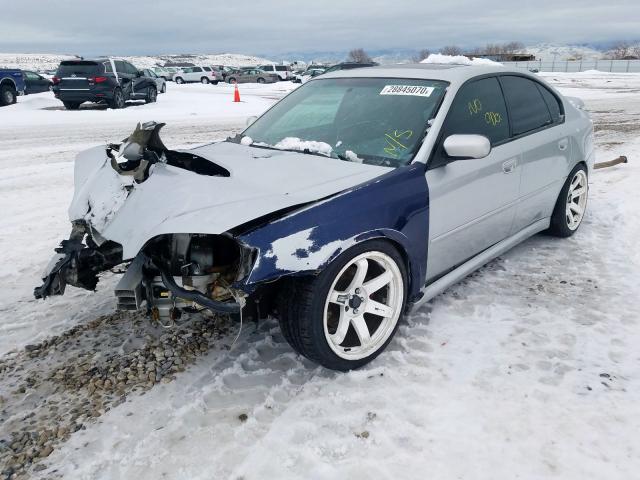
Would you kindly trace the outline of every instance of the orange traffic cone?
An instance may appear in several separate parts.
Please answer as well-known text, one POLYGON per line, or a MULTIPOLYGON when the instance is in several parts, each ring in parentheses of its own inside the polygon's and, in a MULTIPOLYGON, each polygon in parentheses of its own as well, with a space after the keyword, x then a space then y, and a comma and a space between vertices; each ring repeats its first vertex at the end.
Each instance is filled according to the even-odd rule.
POLYGON ((235 83, 234 95, 234 99, 233 102, 240 102, 240 95, 237 83, 235 83))

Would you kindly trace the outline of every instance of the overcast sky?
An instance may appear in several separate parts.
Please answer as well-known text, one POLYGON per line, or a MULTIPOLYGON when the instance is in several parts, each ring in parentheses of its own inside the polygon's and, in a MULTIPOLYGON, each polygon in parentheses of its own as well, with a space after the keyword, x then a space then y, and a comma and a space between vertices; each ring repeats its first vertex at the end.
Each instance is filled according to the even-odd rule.
POLYGON ((225 52, 278 55, 288 52, 312 52, 343 51, 362 46, 365 50, 434 48, 454 43, 464 47, 515 40, 530 44, 543 42, 564 43, 598 43, 621 39, 636 40, 640 38, 640 0, 539 0, 535 1, 467 0, 317 0, 313 1, 287 0, 228 0, 224 2, 207 0, 101 0, 0 0, 0 52, 97 54, 221 53, 225 52))

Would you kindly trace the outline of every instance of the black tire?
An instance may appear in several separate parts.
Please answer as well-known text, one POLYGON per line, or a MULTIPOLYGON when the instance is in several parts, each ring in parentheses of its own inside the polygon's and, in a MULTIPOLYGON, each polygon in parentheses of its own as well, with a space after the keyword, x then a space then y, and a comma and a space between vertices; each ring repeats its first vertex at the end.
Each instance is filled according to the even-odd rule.
POLYGON ((228 79, 228 83, 231 84, 235 83, 236 81, 237 80, 233 77, 231 77, 228 79))
POLYGON ((50 84, 48 87, 48 91, 51 92, 53 91, 53 84, 50 84))
POLYGON ((371 240, 357 245, 344 252, 319 274, 313 277, 287 279, 282 285, 278 297, 278 310, 280 327, 284 337, 296 352, 329 369, 341 371, 346 371, 359 368, 376 358, 386 347, 393 337, 401 321, 406 304, 408 280, 406 267, 403 258, 392 244, 383 240, 371 240), (353 258, 365 252, 381 252, 391 258, 398 267, 403 279, 404 290, 400 317, 391 333, 384 343, 368 356, 355 360, 346 359, 339 356, 332 350, 325 336, 324 327, 324 316, 325 300, 336 277, 353 258))
POLYGON ((201 83, 204 84, 209 84, 210 82, 208 78, 206 77, 202 77, 201 79, 201 83))
POLYGON ((80 103, 76 102, 63 102, 64 105, 67 110, 78 110, 80 105, 80 103))
POLYGON ((0 88, 0 105, 3 106, 14 104, 17 102, 17 92, 13 86, 4 84, 0 88))
POLYGON ((160 93, 166 93, 166 83, 163 83, 160 93))
POLYGON ((261 77, 257 79, 257 83, 264 84, 266 82, 264 78, 261 77))
POLYGON ((157 100, 157 95, 158 95, 156 87, 150 86, 152 87, 148 87, 147 92, 145 99, 145 103, 155 103, 157 100))
POLYGON ((174 80, 176 84, 183 84, 184 82, 183 78, 181 77, 176 77, 174 80))
POLYGON ((218 85, 219 81, 217 80, 216 80, 212 82, 214 86, 215 85, 218 85))
MULTIPOLYGON (((569 226, 566 212, 567 202, 567 198, 569 194, 569 190, 571 183, 580 170, 588 177, 588 172, 586 166, 581 163, 574 167, 568 176, 561 190, 555 205, 551 218, 550 227, 544 232, 550 235, 562 238, 566 238, 571 236, 578 230, 583 219, 580 219, 580 224, 576 227, 572 229, 569 226)), ((587 189, 587 196, 588 194, 588 187, 587 189)))
POLYGON ((125 100, 124 95, 121 89, 120 88, 116 88, 114 92, 112 100, 109 103, 110 108, 115 109, 119 109, 124 108, 126 103, 125 100))

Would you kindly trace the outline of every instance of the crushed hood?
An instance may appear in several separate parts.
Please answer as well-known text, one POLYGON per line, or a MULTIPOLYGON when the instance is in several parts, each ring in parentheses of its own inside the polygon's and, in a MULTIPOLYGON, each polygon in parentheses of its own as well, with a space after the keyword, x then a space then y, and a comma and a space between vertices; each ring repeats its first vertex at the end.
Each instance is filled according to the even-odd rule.
POLYGON ((204 158, 228 170, 230 176, 210 176, 165 164, 154 164, 148 179, 142 183, 136 183, 132 177, 118 174, 111 166, 104 147, 97 147, 81 153, 76 160, 75 175, 75 194, 69 210, 70 221, 85 219, 99 238, 115 241, 123 245, 123 259, 133 258, 149 239, 161 234, 174 233, 195 233, 220 234, 232 228, 275 211, 321 199, 382 175, 392 169, 293 152, 281 152, 224 142, 193 149, 188 152, 204 158))

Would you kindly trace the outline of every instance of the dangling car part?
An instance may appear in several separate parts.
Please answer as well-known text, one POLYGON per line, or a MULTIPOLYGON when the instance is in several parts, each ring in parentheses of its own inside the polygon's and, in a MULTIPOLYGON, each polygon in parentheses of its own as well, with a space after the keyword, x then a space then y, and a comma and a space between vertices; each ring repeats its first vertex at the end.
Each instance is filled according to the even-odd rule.
POLYGON ((535 76, 497 66, 426 65, 368 68, 323 74, 293 91, 233 139, 184 151, 169 150, 158 137, 162 124, 144 123, 123 142, 81 152, 75 164, 75 193, 68 213, 73 227, 70 238, 62 242, 35 293, 38 298, 63 293, 66 285, 95 289, 101 272, 118 268, 125 271, 116 288, 118 309, 143 311, 160 320, 176 319, 184 312, 208 311, 255 316, 277 313, 283 335, 296 351, 329 368, 348 371, 374 359, 392 339, 405 311, 428 300, 479 267, 535 233, 543 231, 565 238, 579 229, 587 205, 588 175, 594 164, 593 129, 587 113, 535 76))

